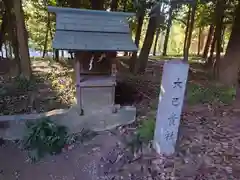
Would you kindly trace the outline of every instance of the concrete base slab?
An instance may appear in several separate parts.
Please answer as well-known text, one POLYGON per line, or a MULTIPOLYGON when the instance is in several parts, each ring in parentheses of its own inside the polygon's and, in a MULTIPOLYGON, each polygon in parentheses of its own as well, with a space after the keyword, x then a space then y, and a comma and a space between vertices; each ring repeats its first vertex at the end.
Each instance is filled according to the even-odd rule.
POLYGON ((0 116, 0 138, 11 140, 22 139, 25 133, 25 123, 28 121, 36 121, 42 118, 47 117, 56 122, 57 124, 66 126, 69 130, 69 133, 76 133, 81 132, 82 128, 89 129, 95 131, 100 131, 109 130, 117 127, 117 126, 130 124, 134 122, 136 117, 136 108, 132 106, 128 106, 120 107, 116 113, 112 113, 111 107, 105 107, 101 109, 92 111, 92 112, 82 116, 80 114, 80 109, 76 106, 74 106, 69 109, 65 110, 64 109, 56 110, 51 111, 46 113, 37 114, 5 116, 0 116))

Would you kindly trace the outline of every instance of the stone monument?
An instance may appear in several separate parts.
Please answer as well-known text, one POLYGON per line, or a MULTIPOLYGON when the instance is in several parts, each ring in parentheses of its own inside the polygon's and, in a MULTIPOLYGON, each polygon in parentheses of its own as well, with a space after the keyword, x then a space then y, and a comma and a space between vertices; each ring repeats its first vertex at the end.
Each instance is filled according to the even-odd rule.
POLYGON ((189 64, 186 63, 180 60, 173 60, 165 63, 164 65, 159 100, 154 137, 153 145, 156 151, 160 154, 171 155, 175 150, 175 146, 178 134, 178 130, 180 123, 180 117, 182 112, 182 108, 184 100, 185 91, 189 68, 189 64))

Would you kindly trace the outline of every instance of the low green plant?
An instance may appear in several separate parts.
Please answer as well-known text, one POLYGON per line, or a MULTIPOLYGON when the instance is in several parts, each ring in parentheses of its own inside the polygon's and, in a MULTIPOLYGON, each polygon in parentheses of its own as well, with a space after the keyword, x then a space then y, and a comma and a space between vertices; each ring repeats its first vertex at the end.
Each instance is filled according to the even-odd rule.
POLYGON ((0 87, 0 96, 4 96, 8 93, 7 92, 6 88, 2 87, 0 87))
POLYGON ((144 120, 140 126, 137 131, 137 133, 140 139, 144 142, 148 142, 152 140, 154 135, 155 125, 155 119, 146 119, 148 120, 144 120))
POLYGON ((34 78, 33 78, 30 80, 26 79, 25 77, 19 76, 15 78, 15 85, 18 90, 25 91, 31 90, 35 87, 36 83, 34 78))
POLYGON ((191 83, 191 84, 188 85, 187 94, 187 100, 190 105, 192 105, 200 103, 204 103, 221 102, 227 104, 231 103, 234 99, 236 94, 235 90, 232 88, 228 88, 220 86, 215 86, 213 85, 206 87, 191 83))
POLYGON ((138 128, 136 132, 132 137, 133 138, 126 140, 128 141, 127 144, 130 148, 132 152, 133 153, 138 152, 142 150, 142 146, 145 144, 149 144, 150 141, 153 140, 155 127, 155 119, 151 118, 152 119, 148 119, 144 120, 138 128))
POLYGON ((25 149, 29 150, 29 154, 30 158, 34 161, 38 160, 43 157, 47 154, 56 154, 61 152, 68 139, 66 127, 57 125, 52 121, 47 118, 43 118, 43 119, 37 121, 37 122, 33 123, 28 122, 27 125, 26 135, 24 139, 23 146, 24 144, 25 149))

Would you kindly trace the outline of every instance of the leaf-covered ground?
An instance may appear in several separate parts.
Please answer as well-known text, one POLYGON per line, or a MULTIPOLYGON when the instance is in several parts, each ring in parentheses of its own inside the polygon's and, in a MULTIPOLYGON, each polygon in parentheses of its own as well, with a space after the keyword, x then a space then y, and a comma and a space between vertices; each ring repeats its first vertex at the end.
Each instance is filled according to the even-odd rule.
POLYGON ((65 108, 69 107, 73 103, 75 90, 72 78, 73 70, 56 63, 51 63, 46 60, 36 60, 32 62, 33 74, 33 79, 29 82, 25 80, 18 78, 0 82, 0 114, 4 115, 28 113, 43 112, 49 111, 55 109, 65 108))
MULTIPOLYGON (((101 179, 124 179, 135 180, 139 179, 154 180, 172 179, 181 180, 240 180, 240 123, 239 119, 240 113, 240 108, 231 104, 234 97, 234 91, 220 86, 212 80, 201 64, 191 64, 191 70, 189 74, 189 79, 185 104, 183 111, 179 132, 179 136, 176 148, 176 153, 171 157, 165 158, 157 156, 149 147, 143 146, 142 157, 138 154, 132 157, 126 149, 122 150, 118 148, 111 159, 109 153, 105 159, 110 159, 111 164, 110 168, 101 179)), ((24 153, 14 147, 11 143, 4 146, 0 147, 0 154, 2 154, 0 162, 0 179, 17 179, 31 180, 33 176, 32 172, 39 175, 33 179, 80 179, 84 177, 79 168, 87 164, 89 171, 94 174, 96 167, 93 162, 100 162, 98 158, 89 160, 84 158, 89 152, 94 152, 99 155, 104 154, 93 141, 89 141, 88 148, 84 150, 82 144, 77 144, 75 148, 57 156, 44 159, 36 165, 32 165, 24 161, 24 153)), ((155 118, 163 62, 159 61, 152 61, 149 64, 146 74, 141 76, 132 76, 121 69, 120 78, 129 85, 135 88, 137 101, 135 103, 138 110, 138 120, 135 124, 117 129, 112 131, 114 142, 120 142, 126 146, 125 139, 129 139, 132 135, 138 131, 138 124, 155 118)), ((106 140, 110 135, 104 135, 95 141, 103 146, 107 152, 112 150, 106 140)), ((148 134, 150 131, 140 131, 144 134, 148 134)), ((95 174, 92 178, 88 176, 89 179, 97 178, 95 174)), ((151 122, 149 127, 152 128, 151 122)))

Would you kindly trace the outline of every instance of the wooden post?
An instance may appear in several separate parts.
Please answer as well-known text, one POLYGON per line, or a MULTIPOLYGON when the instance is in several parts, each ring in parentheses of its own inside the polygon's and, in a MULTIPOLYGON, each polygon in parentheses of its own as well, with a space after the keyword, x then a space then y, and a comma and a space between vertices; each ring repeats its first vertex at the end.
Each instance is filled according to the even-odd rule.
POLYGON ((77 59, 75 59, 75 65, 76 81, 76 94, 77 104, 79 108, 80 106, 80 115, 83 115, 83 111, 82 104, 81 95, 80 80, 80 66, 81 68, 80 64, 80 61, 77 59))
MULTIPOLYGON (((115 82, 116 80, 116 75, 117 71, 116 64, 116 59, 115 58, 113 59, 111 65, 112 63, 111 68, 111 75, 113 78, 115 82)), ((117 108, 115 106, 115 88, 116 84, 115 83, 112 87, 112 109, 113 107, 112 112, 115 113, 117 112, 117 108)))

